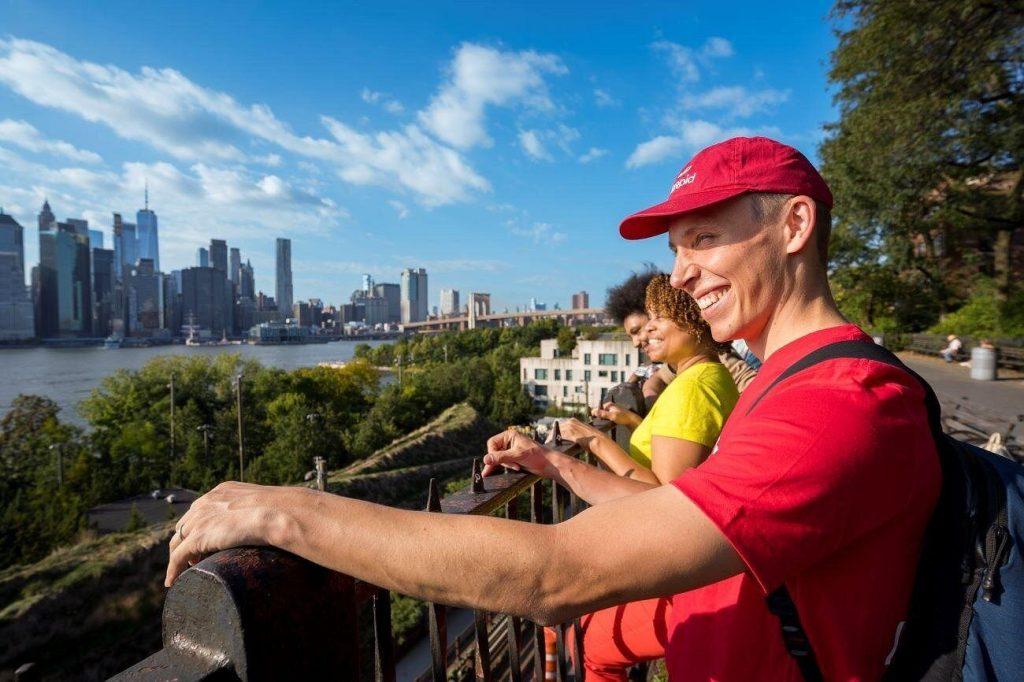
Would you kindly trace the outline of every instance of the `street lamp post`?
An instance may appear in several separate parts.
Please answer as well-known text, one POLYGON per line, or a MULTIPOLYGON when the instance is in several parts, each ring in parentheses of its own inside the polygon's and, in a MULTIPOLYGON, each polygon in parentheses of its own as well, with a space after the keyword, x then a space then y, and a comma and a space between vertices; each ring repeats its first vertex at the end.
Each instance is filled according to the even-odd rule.
POLYGON ((211 462, 210 460, 209 441, 209 433, 212 428, 212 426, 208 424, 203 424, 196 428, 203 434, 205 461, 206 466, 210 466, 211 462))
POLYGON ((175 458, 175 393, 174 374, 171 372, 168 386, 170 393, 170 457, 172 463, 175 458))
POLYGON ((63 444, 58 443, 56 444, 51 444, 49 447, 50 450, 55 451, 56 455, 57 480, 59 489, 63 487, 63 444))
POLYGON ((236 377, 235 383, 236 385, 236 393, 238 437, 239 459, 239 480, 244 482, 244 438, 243 423, 242 400, 242 382, 243 376, 240 372, 236 377))

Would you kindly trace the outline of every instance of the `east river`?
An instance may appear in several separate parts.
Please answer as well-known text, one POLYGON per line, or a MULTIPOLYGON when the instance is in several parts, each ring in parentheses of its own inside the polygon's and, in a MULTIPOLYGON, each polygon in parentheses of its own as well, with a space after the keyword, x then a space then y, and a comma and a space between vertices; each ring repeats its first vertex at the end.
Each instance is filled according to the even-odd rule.
MULTIPOLYGON (((85 425, 77 410, 78 403, 100 384, 101 380, 118 369, 137 370, 152 358, 162 355, 212 355, 237 353, 248 359, 255 359, 265 365, 287 370, 316 365, 321 362, 342 362, 353 358, 356 341, 338 341, 322 344, 286 345, 166 346, 138 348, 106 349, 102 347, 88 347, 63 349, 38 347, 28 348, 0 349, 0 416, 8 411, 12 401, 19 393, 47 396, 61 407, 60 418, 79 425, 85 425)), ((389 341, 367 341, 371 346, 380 345, 389 341)))

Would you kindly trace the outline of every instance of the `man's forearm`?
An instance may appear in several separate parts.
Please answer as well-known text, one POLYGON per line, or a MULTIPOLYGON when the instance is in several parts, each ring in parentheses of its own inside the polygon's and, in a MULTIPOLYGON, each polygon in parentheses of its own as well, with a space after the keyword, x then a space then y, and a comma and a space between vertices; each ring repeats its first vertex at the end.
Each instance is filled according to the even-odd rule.
POLYGON ((314 562, 379 586, 426 600, 512 614, 538 619, 551 577, 547 567, 554 549, 556 527, 475 516, 471 517, 404 510, 302 489, 297 498, 287 505, 275 545, 314 562))

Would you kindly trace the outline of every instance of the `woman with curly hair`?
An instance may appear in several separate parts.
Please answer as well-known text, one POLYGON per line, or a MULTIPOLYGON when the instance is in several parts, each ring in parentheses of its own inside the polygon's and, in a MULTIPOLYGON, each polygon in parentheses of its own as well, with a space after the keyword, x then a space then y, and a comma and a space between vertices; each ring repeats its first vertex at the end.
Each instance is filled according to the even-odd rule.
MULTIPOLYGON (((697 466, 710 454, 724 423, 738 400, 738 392, 729 371, 718 359, 725 346, 714 341, 707 323, 703 320, 696 302, 686 293, 672 287, 666 274, 657 274, 646 287, 646 352, 652 360, 670 365, 677 374, 644 418, 609 403, 593 413, 633 429, 628 453, 604 433, 575 419, 560 422, 561 435, 579 444, 600 459, 610 471, 602 471, 575 458, 545 449, 534 451, 528 457, 507 464, 556 480, 593 505, 671 482, 689 468, 697 466)), ((667 643, 667 615, 671 598, 659 598, 619 605, 582 617, 584 663, 588 680, 626 680, 626 670, 634 664, 663 657, 667 643)))

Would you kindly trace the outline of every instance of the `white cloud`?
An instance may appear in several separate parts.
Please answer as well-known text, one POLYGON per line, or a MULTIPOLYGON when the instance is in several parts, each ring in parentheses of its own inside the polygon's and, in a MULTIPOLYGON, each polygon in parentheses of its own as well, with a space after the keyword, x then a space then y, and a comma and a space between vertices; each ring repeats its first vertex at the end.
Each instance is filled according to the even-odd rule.
POLYGON ((728 57, 733 56, 734 50, 730 41, 720 37, 712 37, 707 40, 702 49, 702 54, 708 57, 728 57))
POLYGON ((414 191, 425 205, 434 206, 468 200, 472 191, 489 191, 490 184, 473 170, 459 153, 434 141, 415 125, 410 125, 401 130, 371 134, 361 133, 330 117, 321 118, 342 150, 343 160, 337 174, 344 180, 359 185, 378 185, 394 189, 396 184, 414 191))
POLYGON ((13 144, 31 152, 51 154, 65 157, 73 161, 94 164, 101 163, 102 159, 99 155, 91 151, 80 149, 65 141, 45 139, 37 128, 24 121, 17 121, 10 119, 0 120, 0 140, 13 144))
POLYGON ((449 68, 448 80, 434 96, 427 108, 418 114, 418 119, 423 126, 443 141, 461 149, 492 143, 486 131, 485 121, 486 107, 519 104, 531 109, 544 111, 554 109, 545 80, 546 75, 563 75, 569 71, 557 56, 530 51, 511 52, 470 43, 464 43, 456 49, 453 61, 449 68))
POLYGON ((405 204, 399 201, 395 200, 389 200, 388 202, 391 207, 395 210, 399 219, 405 219, 410 215, 409 210, 405 204))
POLYGON ((593 91, 595 103, 598 107, 612 107, 617 106, 621 103, 609 93, 606 90, 598 88, 593 91))
MULTIPOLYGON (((296 135, 263 104, 243 106, 228 94, 201 87, 173 69, 142 68, 136 75, 115 67, 79 61, 45 44, 20 39, 0 39, 0 82, 39 105, 61 109, 106 126, 123 138, 145 142, 177 158, 192 161, 252 161, 273 166, 278 155, 252 159, 240 149, 256 137, 300 156, 332 163, 339 177, 354 184, 378 184, 398 191, 411 190, 423 204, 435 206, 469 199, 474 191, 486 191, 490 186, 458 152, 427 137, 417 126, 365 135, 329 117, 321 118, 335 139, 296 135)), ((523 62, 546 59, 533 53, 521 53, 523 62)))
POLYGON ((553 160, 549 152, 548 152, 541 141, 540 136, 536 130, 525 130, 519 132, 519 141, 522 148, 529 156, 535 160, 543 160, 548 161, 553 160))
MULTIPOLYGON (((778 128, 771 126, 764 126, 756 128, 744 127, 724 127, 712 122, 700 119, 679 119, 672 122, 677 134, 659 136, 638 145, 628 159, 626 164, 627 168, 633 169, 660 162, 670 157, 677 156, 685 152, 692 153, 712 144, 739 136, 766 135, 778 137, 781 133, 778 128)), ((684 159, 676 159, 681 163, 684 159)))
POLYGON ((585 164, 589 163, 602 157, 608 154, 608 150, 603 148, 591 147, 587 152, 579 157, 579 162, 585 164))
POLYGON ((671 156, 675 156, 682 152, 685 145, 680 138, 673 136, 661 135, 638 145, 627 159, 626 164, 627 168, 633 169, 659 162, 671 156))
POLYGON ((763 111, 770 110, 773 106, 787 101, 790 93, 788 90, 763 89, 751 92, 742 86, 720 86, 699 94, 685 94, 682 99, 682 107, 688 110, 715 109, 725 109, 728 116, 744 118, 763 111))
POLYGON ((389 113, 396 114, 400 114, 404 112, 404 107, 401 102, 386 93, 371 90, 364 88, 361 93, 362 100, 367 103, 381 106, 389 113))
POLYGON ((699 81, 701 75, 700 66, 708 67, 713 60, 733 56, 733 46, 728 40, 718 37, 710 37, 700 49, 695 49, 665 40, 655 42, 651 47, 666 54, 670 67, 676 76, 683 82, 691 83, 699 81))
POLYGON ((580 134, 578 130, 561 123, 552 129, 542 130, 522 130, 519 134, 519 142, 524 151, 535 160, 552 161, 553 157, 547 147, 547 142, 557 146, 561 151, 570 156, 574 154, 572 147, 573 143, 579 140, 580 134))
POLYGON ((534 222, 528 226, 523 226, 514 221, 508 221, 508 225, 511 233, 515 235, 531 239, 536 244, 546 243, 549 244, 558 244, 563 242, 567 239, 567 235, 561 231, 556 231, 550 223, 542 222, 534 222))

